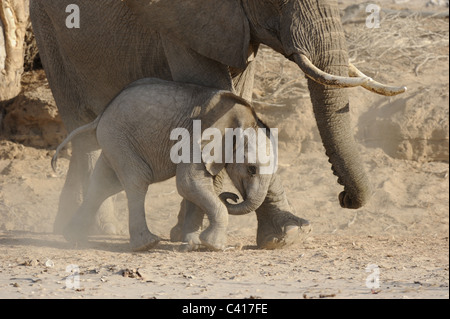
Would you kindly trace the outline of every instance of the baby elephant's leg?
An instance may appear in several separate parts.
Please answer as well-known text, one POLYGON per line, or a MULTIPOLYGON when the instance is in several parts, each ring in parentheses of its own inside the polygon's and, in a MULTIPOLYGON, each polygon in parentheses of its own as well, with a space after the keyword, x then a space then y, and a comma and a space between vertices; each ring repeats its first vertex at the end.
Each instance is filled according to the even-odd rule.
MULTIPOLYGON (((178 216, 177 224, 170 230, 170 239, 174 242, 187 242, 196 245, 199 243, 199 235, 201 228, 203 225, 203 220, 205 213, 197 206, 185 199, 183 199, 180 205, 180 209, 178 216)), ((218 197, 222 191, 223 185, 223 181, 226 175, 225 168, 213 179, 214 189, 218 197)), ((194 249, 196 247, 189 247, 194 249)))
POLYGON ((118 178, 123 186, 127 195, 129 223, 130 246, 133 251, 144 251, 154 247, 161 240, 156 234, 151 233, 147 225, 145 214, 145 199, 149 185, 152 181, 151 172, 146 162, 140 157, 136 153, 130 146, 132 144, 124 144, 121 140, 122 138, 120 134, 111 141, 105 138, 102 146, 105 153, 118 178))
POLYGON ((192 202, 184 198, 185 206, 184 205, 185 211, 184 223, 182 229, 183 238, 182 241, 187 242, 189 246, 189 250, 196 250, 201 243, 199 236, 203 225, 203 219, 205 214, 203 210, 192 202))
POLYGON ((181 201, 178 217, 177 224, 171 229, 170 234, 170 240, 173 242, 191 242, 196 244, 200 244, 199 237, 200 231, 203 224, 204 212, 191 202, 185 199, 181 201))
MULTIPOLYGON (((209 225, 200 235, 200 239, 201 243, 211 249, 216 250, 223 250, 226 248, 227 238, 228 214, 226 206, 217 198, 217 200, 212 197, 214 196, 206 196, 202 198, 200 197, 197 205, 206 212, 209 220, 209 225)), ((211 195, 215 195, 212 192, 211 195)))
POLYGON ((74 215, 69 223, 65 228, 63 232, 64 237, 69 241, 78 243, 87 241, 87 237, 90 229, 94 222, 95 215, 102 203, 111 196, 114 195, 123 190, 123 188, 115 172, 106 161, 104 156, 102 153, 97 161, 93 172, 90 178, 86 196, 82 204, 74 215))
POLYGON ((145 215, 145 200, 147 188, 133 186, 127 185, 125 188, 128 200, 129 218, 129 223, 130 243, 132 251, 144 251, 152 248, 157 245, 160 240, 158 236, 150 232, 147 225, 145 215))
MULTIPOLYGON (((205 212, 209 220, 209 226, 200 234, 199 238, 201 243, 211 249, 216 250, 221 250, 225 249, 227 240, 226 235, 228 223, 228 212, 226 207, 221 201, 215 193, 212 176, 205 172, 203 163, 197 164, 179 164, 177 167, 177 187, 179 194, 196 206, 198 207, 193 210, 200 210, 205 212)), ((194 213, 198 218, 200 214, 194 213)))

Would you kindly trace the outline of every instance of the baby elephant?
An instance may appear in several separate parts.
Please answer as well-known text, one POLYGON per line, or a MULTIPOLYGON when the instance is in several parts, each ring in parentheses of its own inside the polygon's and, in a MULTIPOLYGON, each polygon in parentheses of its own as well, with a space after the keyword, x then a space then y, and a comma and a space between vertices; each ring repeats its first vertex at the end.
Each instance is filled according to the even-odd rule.
MULTIPOLYGON (((126 191, 129 213, 129 228, 131 248, 136 251, 148 250, 161 240, 148 229, 145 217, 144 201, 149 184, 164 181, 176 175, 177 191, 195 210, 205 212, 209 220, 209 226, 197 237, 198 243, 215 250, 225 249, 228 214, 245 214, 256 210, 263 203, 272 184, 276 163, 276 158, 270 132, 258 118, 251 105, 243 99, 229 92, 188 84, 145 78, 132 83, 119 94, 96 120, 73 131, 58 148, 52 160, 52 166, 55 170, 58 152, 75 136, 82 133, 96 132, 97 141, 102 150, 93 172, 84 201, 66 228, 64 234, 67 240, 77 242, 87 240, 88 230, 98 209, 104 200, 122 190, 126 191), (226 192, 219 197, 214 185, 214 178, 225 168, 244 201, 232 205, 228 200, 236 201, 237 196, 226 192), (259 157, 266 157, 263 162, 259 157)), ((190 212, 186 210, 186 219, 191 219, 190 212)))

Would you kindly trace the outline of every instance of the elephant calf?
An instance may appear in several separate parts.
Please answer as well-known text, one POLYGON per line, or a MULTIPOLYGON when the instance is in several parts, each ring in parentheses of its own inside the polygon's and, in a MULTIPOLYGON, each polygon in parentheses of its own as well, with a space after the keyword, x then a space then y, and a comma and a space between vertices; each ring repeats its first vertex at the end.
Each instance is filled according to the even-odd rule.
MULTIPOLYGON (((84 201, 64 231, 67 241, 86 241, 89 228, 96 212, 104 200, 124 189, 128 198, 130 243, 134 251, 146 250, 156 245, 160 239, 149 231, 145 217, 144 201, 149 184, 166 180, 176 175, 177 190, 190 206, 186 211, 185 222, 186 226, 184 239, 196 244, 202 244, 211 249, 220 250, 225 249, 228 214, 245 214, 256 210, 266 201, 267 194, 279 194, 281 185, 274 174, 275 169, 268 170, 267 163, 273 164, 275 160, 274 152, 269 152, 268 160, 263 165, 260 160, 249 160, 264 139, 265 155, 272 142, 270 133, 260 134, 258 128, 266 128, 258 118, 252 107, 243 99, 229 92, 195 85, 145 78, 132 83, 119 94, 96 120, 73 131, 58 148, 52 160, 52 167, 56 168, 56 160, 60 149, 78 134, 96 131, 96 136, 102 152, 96 164, 84 201), (237 195, 224 193, 219 197, 213 180, 225 169, 244 199, 240 204, 230 204, 229 199, 236 201, 237 195), (248 136, 241 145, 244 161, 237 161, 239 139, 235 136, 231 143, 224 140, 229 129, 240 129, 244 131, 250 128, 258 131, 253 140, 248 136), (206 133, 208 128, 210 135, 220 140, 219 147, 212 148, 211 142, 198 139, 195 135, 196 125, 198 131, 206 133), (203 217, 203 212, 207 214, 209 226, 198 235, 199 225, 192 221, 203 217), (229 156, 230 144, 233 151, 229 156)), ((287 203, 284 196, 283 205, 287 203)))

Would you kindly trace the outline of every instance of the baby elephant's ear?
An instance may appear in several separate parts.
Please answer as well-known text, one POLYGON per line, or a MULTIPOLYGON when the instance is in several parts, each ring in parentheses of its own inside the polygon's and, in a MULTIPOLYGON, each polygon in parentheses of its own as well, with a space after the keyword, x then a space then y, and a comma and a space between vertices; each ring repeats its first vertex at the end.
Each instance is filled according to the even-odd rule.
POLYGON ((202 161, 205 165, 205 169, 213 176, 218 175, 221 170, 225 167, 225 159, 223 155, 224 151, 223 143, 224 141, 222 134, 219 129, 215 128, 207 128, 203 133, 202 138, 211 138, 208 140, 202 140, 201 145, 201 151, 202 161))
MULTIPOLYGON (((256 115, 252 107, 245 99, 227 91, 219 91, 204 105, 199 116, 201 120, 202 130, 202 138, 201 145, 202 159, 207 171, 214 176, 218 174, 225 166, 227 161, 231 159, 227 156, 233 156, 235 147, 234 143, 226 140, 226 135, 227 129, 231 129, 244 128, 242 124, 255 119, 256 115), (239 108, 234 112, 230 112, 237 107, 239 108)), ((192 112, 197 114, 198 112, 192 112)))

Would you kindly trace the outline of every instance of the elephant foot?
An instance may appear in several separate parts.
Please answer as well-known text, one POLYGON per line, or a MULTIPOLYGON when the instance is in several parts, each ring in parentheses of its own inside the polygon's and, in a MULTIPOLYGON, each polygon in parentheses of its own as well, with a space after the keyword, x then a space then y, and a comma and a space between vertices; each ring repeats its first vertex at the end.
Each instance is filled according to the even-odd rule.
POLYGON ((88 227, 85 226, 77 222, 77 220, 73 220, 63 229, 62 234, 66 240, 70 243, 75 244, 78 246, 87 244, 88 240, 88 227))
POLYGON ((199 238, 198 241, 198 242, 192 240, 188 242, 183 242, 180 246, 180 247, 179 251, 184 252, 198 251, 199 250, 205 247, 201 242, 199 238))
POLYGON ((192 241, 196 245, 200 245, 199 235, 201 231, 203 224, 204 213, 201 209, 191 202, 183 198, 178 216, 177 224, 170 230, 170 240, 173 242, 183 242, 188 243, 192 241))
POLYGON ((67 223, 66 221, 61 221, 57 214, 57 216, 56 219, 53 225, 53 233, 56 235, 64 235, 65 229, 65 225, 66 227, 67 223))
POLYGON ((139 233, 133 234, 130 239, 130 245, 132 250, 135 251, 145 251, 150 249, 154 247, 159 243, 161 239, 157 236, 153 234, 150 231, 146 230, 148 231, 143 231, 139 233))
POLYGON ((53 226, 53 233, 57 235, 65 235, 66 230, 68 226, 71 222, 73 218, 74 215, 75 217, 76 208, 75 210, 71 209, 69 212, 69 210, 64 208, 65 207, 60 207, 56 216, 53 226))
POLYGON ((96 227, 98 231, 96 234, 101 235, 115 235, 119 234, 119 231, 117 229, 116 224, 112 223, 107 223, 99 225, 97 223, 96 227))
POLYGON ((77 232, 85 228, 88 233, 92 235, 115 235, 119 234, 119 227, 116 225, 120 225, 115 213, 115 206, 112 199, 110 197, 101 205, 94 218, 89 215, 79 211, 74 211, 67 208, 67 205, 59 208, 53 227, 53 232, 58 235, 61 234, 66 236, 67 228, 81 228, 77 232), (80 216, 77 216, 81 214, 86 219, 84 222, 80 216))
POLYGON ((306 237, 311 230, 312 227, 303 225, 302 227, 296 226, 288 226, 284 228, 281 235, 269 235, 259 241, 258 248, 272 250, 281 248, 303 242, 306 237))
POLYGON ((201 233, 199 237, 201 244, 208 248, 209 249, 216 251, 223 251, 226 247, 227 240, 226 235, 226 231, 225 229, 221 230, 214 229, 210 227, 209 226, 206 230, 201 233))
POLYGON ((170 241, 173 242, 182 242, 184 247, 183 250, 191 251, 194 250, 198 250, 202 244, 201 241, 199 237, 200 231, 184 234, 182 228, 182 226, 176 225, 171 229, 170 234, 170 241))
POLYGON ((118 235, 119 231, 117 225, 120 225, 119 224, 118 220, 114 217, 112 216, 110 221, 96 219, 93 226, 90 233, 92 235, 118 235))
POLYGON ((261 249, 267 249, 271 250, 289 246, 302 242, 303 242, 312 229, 309 221, 298 217, 288 212, 282 212, 272 215, 266 215, 258 216, 257 246, 261 249))
POLYGON ((183 241, 183 235, 182 226, 178 224, 177 223, 170 231, 170 241, 173 242, 179 242, 183 241))
POLYGON ((187 250, 190 251, 197 250, 201 248, 202 246, 202 242, 200 239, 200 233, 198 232, 192 232, 194 233, 189 233, 185 235, 182 241, 184 242, 182 243, 187 243, 187 250))
POLYGON ((104 201, 95 215, 95 219, 92 226, 91 230, 91 234, 100 235, 116 235, 119 233, 118 229, 120 224, 117 218, 115 213, 116 209, 113 197, 111 197, 104 201))

